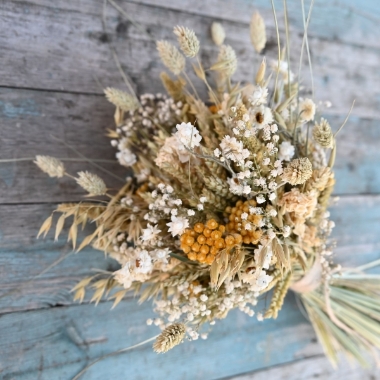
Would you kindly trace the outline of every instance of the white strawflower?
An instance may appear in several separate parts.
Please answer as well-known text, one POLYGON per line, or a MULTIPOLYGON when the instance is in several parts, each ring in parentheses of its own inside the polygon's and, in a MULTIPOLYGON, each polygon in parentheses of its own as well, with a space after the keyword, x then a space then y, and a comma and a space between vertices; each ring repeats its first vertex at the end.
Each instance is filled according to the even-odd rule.
POLYGON ((253 109, 253 126, 257 129, 261 129, 266 125, 271 124, 273 121, 273 115, 271 109, 262 105, 258 106, 253 109))
POLYGON ((151 272, 153 268, 153 266, 152 259, 147 250, 142 250, 137 253, 135 263, 135 269, 134 269, 136 273, 140 273, 145 274, 151 272))
POLYGON ((156 239, 157 235, 162 231, 158 229, 157 226, 153 226, 149 224, 148 224, 146 229, 144 229, 142 230, 143 234, 141 237, 142 240, 146 242, 156 239))
POLYGON ((128 167, 134 165, 137 161, 136 155, 130 150, 127 148, 126 148, 121 151, 117 153, 116 152, 116 157, 121 165, 128 167))
POLYGON ((295 149, 293 145, 288 141, 283 141, 279 146, 279 159, 281 160, 290 161, 293 157, 295 153, 295 149))
POLYGON ((307 98, 300 102, 299 108, 300 114, 300 118, 305 121, 310 121, 314 119, 316 107, 314 102, 311 99, 307 98))
POLYGON ((171 220, 172 221, 166 224, 169 228, 169 232, 171 232, 172 236, 181 235, 184 233, 185 229, 189 227, 189 222, 187 218, 174 216, 172 214, 171 220))
POLYGON ((267 102, 268 90, 269 89, 259 86, 255 86, 255 87, 252 94, 249 98, 249 100, 252 106, 256 106, 264 104, 267 102))
POLYGON ((177 160, 177 155, 181 163, 189 162, 190 155, 181 142, 180 143, 177 133, 172 136, 165 139, 165 143, 164 144, 159 151, 155 160, 156 166, 162 167, 166 164, 171 164, 175 160, 177 160))
POLYGON ((202 139, 202 136, 200 135, 198 130, 190 123, 181 123, 176 126, 177 130, 176 134, 175 134, 180 142, 185 146, 189 148, 193 148, 199 146, 202 139))
POLYGON ((228 135, 226 136, 225 136, 220 144, 220 146, 224 155, 229 159, 238 163, 249 157, 250 154, 248 150, 243 148, 243 142, 239 141, 234 137, 228 135))

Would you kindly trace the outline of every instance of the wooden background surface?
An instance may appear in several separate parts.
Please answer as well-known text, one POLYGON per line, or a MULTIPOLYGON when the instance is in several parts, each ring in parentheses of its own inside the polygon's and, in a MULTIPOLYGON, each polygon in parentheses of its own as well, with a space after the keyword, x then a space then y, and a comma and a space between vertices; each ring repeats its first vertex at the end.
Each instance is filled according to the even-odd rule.
MULTIPOLYGON (((102 28, 102 0, 2 0, 0 7, 0 158, 27 158, 42 154, 64 157, 77 157, 68 145, 90 158, 113 159, 115 153, 104 133, 112 124, 113 108, 104 99, 101 89, 107 86, 123 87, 111 53, 113 47, 139 93, 162 91, 158 76, 162 69, 152 37, 173 39, 171 28, 179 23, 194 28, 202 42, 202 58, 208 62, 217 54, 208 34, 212 20, 221 21, 227 33, 227 43, 235 47, 240 60, 236 79, 252 78, 261 58, 254 53, 248 38, 249 17, 255 8, 261 11, 268 24, 267 58, 275 57, 276 51, 274 24, 269 0, 152 0, 116 1, 148 34, 142 32, 111 6, 107 6, 106 29, 102 28)), ((84 193, 70 181, 49 179, 29 161, 0 163, 0 378, 5 379, 70 379, 93 358, 136 343, 157 333, 156 329, 145 325, 146 318, 153 316, 149 303, 139 306, 133 298, 127 299, 111 312, 109 302, 102 302, 96 307, 85 302, 81 305, 73 303, 69 290, 78 279, 92 272, 92 268, 110 269, 115 264, 104 260, 102 253, 90 250, 66 258, 71 249, 64 238, 55 243, 51 234, 44 240, 35 240, 40 225, 59 202, 80 200, 84 193), (46 270, 60 259, 60 264, 46 270)), ((340 202, 330 210, 337 225, 334 235, 337 240, 336 260, 350 265, 380 257, 380 29, 380 6, 377 0, 316 0, 310 30, 310 45, 313 62, 317 99, 331 101, 334 106, 327 111, 334 128, 339 126, 355 98, 356 103, 352 116, 339 138, 336 174, 338 181, 335 193, 340 196, 340 202)), ((290 295, 278 320, 260 323, 237 311, 216 324, 208 340, 184 344, 163 356, 154 355, 150 346, 99 363, 85 375, 84 379, 219 379, 225 378, 254 379, 380 379, 379 372, 344 365, 335 373, 324 357, 311 327, 298 309, 294 296, 290 295)), ((294 72, 297 68, 302 35, 300 0, 288 0, 294 72)), ((66 164, 71 172, 90 167, 85 163, 71 162, 66 164)), ((116 164, 101 164, 123 177, 126 172, 116 164)), ((109 187, 118 187, 120 182, 102 173, 109 187)), ((282 0, 275 2, 283 33, 282 0)), ((304 74, 306 87, 309 82, 306 64, 304 74)))

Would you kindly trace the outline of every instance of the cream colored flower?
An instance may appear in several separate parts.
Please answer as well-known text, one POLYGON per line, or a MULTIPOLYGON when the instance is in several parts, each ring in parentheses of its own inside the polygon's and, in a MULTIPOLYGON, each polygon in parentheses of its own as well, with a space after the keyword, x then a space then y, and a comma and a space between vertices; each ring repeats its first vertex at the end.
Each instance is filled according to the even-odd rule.
POLYGON ((292 188, 290 192, 285 192, 278 202, 278 206, 283 206, 285 211, 290 213, 293 212, 299 217, 304 218, 309 218, 313 213, 317 205, 317 193, 313 191, 306 193, 301 193, 298 188, 292 188))
POLYGON ((299 105, 300 118, 305 121, 310 121, 314 119, 316 107, 314 102, 311 99, 307 98, 303 100, 302 100, 299 105))
POLYGON ((282 179, 287 182, 293 185, 303 184, 311 177, 312 173, 312 165, 308 158, 304 157, 305 158, 300 158, 292 160, 288 166, 284 170, 282 175, 282 179))

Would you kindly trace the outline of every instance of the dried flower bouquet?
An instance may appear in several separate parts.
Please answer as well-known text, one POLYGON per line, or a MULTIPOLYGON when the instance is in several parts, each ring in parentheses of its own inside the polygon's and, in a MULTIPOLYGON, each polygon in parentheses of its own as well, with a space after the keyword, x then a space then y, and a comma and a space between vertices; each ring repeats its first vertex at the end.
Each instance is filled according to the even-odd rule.
MULTIPOLYGON (((146 321, 163 329, 153 346, 156 352, 166 352, 187 337, 191 340, 208 337, 201 325, 213 324, 235 308, 260 320, 277 317, 289 288, 298 293, 322 344, 333 363, 337 363, 337 352, 343 351, 364 363, 363 348, 370 352, 380 347, 380 316, 379 277, 345 271, 333 265, 330 258, 332 251, 328 238, 334 225, 327 209, 335 181, 332 169, 336 150, 335 137, 327 120, 316 115, 317 106, 312 99, 300 97, 300 86, 292 72, 284 50, 268 68, 265 58, 258 69, 254 83, 233 83, 231 78, 237 68, 237 57, 232 47, 224 44, 225 32, 220 24, 214 23, 211 28, 213 41, 219 46, 219 53, 214 64, 206 70, 199 58, 200 43, 193 30, 180 26, 174 28, 180 49, 169 41, 157 41, 157 49, 162 62, 175 78, 163 71, 161 78, 168 95, 146 94, 139 97, 113 88, 105 89, 106 98, 116 106, 115 116, 116 130, 109 132, 111 143, 118 151, 116 156, 120 164, 132 169, 133 173, 116 195, 110 195, 102 179, 88 172, 80 172, 75 180, 89 195, 110 197, 108 202, 85 201, 78 204, 61 204, 56 211, 60 214, 56 227, 56 237, 60 234, 67 218, 74 218, 68 236, 76 248, 78 226, 91 222, 96 225, 94 232, 83 240, 78 249, 90 244, 120 262, 121 268, 110 275, 96 274, 79 282, 74 288, 76 300, 83 301, 87 287, 95 289, 92 301, 98 302, 106 294, 118 304, 129 290, 140 294, 140 302, 153 298, 157 319, 146 321), (186 58, 190 58, 196 75, 207 87, 208 99, 202 100, 186 73, 186 58), (271 291, 271 302, 266 310, 255 310, 259 297, 271 291), (213 73, 212 85, 207 74, 213 73), (330 159, 325 158, 330 149, 330 159)), ((250 27, 252 45, 260 53, 266 42, 265 24, 260 15, 255 12, 250 27)), ((51 177, 61 177, 67 174, 62 162, 52 157, 37 156, 36 164, 51 177)), ((40 232, 46 234, 52 224, 52 215, 42 226, 40 232)))

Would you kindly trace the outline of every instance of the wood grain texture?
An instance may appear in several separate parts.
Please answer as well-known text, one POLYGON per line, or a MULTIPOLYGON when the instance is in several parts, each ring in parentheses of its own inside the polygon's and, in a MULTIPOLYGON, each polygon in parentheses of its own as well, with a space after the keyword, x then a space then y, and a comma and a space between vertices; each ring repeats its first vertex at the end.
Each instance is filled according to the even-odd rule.
MULTIPOLYGON (((115 48, 125 70, 131 78, 138 93, 163 91, 157 74, 163 70, 152 39, 140 31, 109 5, 106 18, 107 30, 103 32, 101 20, 102 1, 80 0, 3 0, 0 5, 0 159, 26 157, 42 154, 73 158, 75 154, 61 142, 53 140, 54 135, 90 158, 114 159, 115 152, 104 135, 107 127, 113 127, 113 107, 105 101, 101 90, 107 86, 124 87, 109 48, 115 48)), ((83 305, 73 304, 69 291, 78 279, 93 273, 93 268, 113 270, 117 264, 112 260, 104 260, 103 253, 89 249, 64 259, 72 250, 63 237, 54 243, 52 233, 44 240, 35 240, 39 226, 59 202, 82 200, 83 191, 70 180, 48 178, 30 162, 0 164, 0 378, 5 379, 69 379, 95 357, 136 343, 157 333, 156 328, 145 326, 144 321, 153 314, 150 302, 139 307, 134 299, 128 297, 112 312, 110 302, 103 301, 95 309, 87 296, 83 305), (35 277, 61 259, 60 263, 39 276, 35 277)), ((343 195, 340 202, 330 209, 336 224, 334 235, 337 241, 335 260, 346 265, 357 265, 380 257, 380 170, 379 129, 380 109, 379 32, 380 8, 377 0, 351 0, 339 1, 317 0, 309 30, 317 100, 332 100, 334 106, 326 111, 335 130, 340 126, 354 98, 356 105, 348 124, 339 136, 336 169, 337 185, 334 193, 343 195)), ((317 343, 313 330, 298 311, 293 295, 289 295, 278 320, 260 323, 237 310, 214 327, 208 340, 184 344, 164 356, 154 354, 148 345, 128 354, 108 359, 92 368, 83 379, 219 379, 256 371, 240 379, 303 380, 317 377, 325 379, 376 379, 379 372, 343 366, 339 372, 332 372, 317 343)), ((207 66, 216 58, 217 50, 211 43, 209 28, 213 20, 221 21, 227 33, 226 42, 235 48, 240 59, 236 80, 252 78, 262 57, 254 53, 249 41, 248 24, 252 11, 258 8, 265 18, 268 29, 268 44, 264 54, 270 59, 276 57, 276 39, 270 1, 192 0, 173 1, 157 0, 115 0, 140 26, 156 39, 173 39, 172 26, 182 24, 194 28, 202 42, 202 58, 207 66)), ((288 0, 292 47, 292 71, 297 72, 303 28, 299 0, 288 0)), ((112 189, 119 186, 119 181, 83 162, 70 162, 65 164, 71 174, 86 168, 100 175, 112 189)), ((100 164, 123 178, 128 173, 117 164, 100 164)), ((281 32, 283 32, 283 1, 275 0, 281 32)), ((311 88, 305 56, 302 78, 307 91, 311 88)))
MULTIPOLYGON (((72 294, 68 292, 80 278, 94 274, 94 269, 114 270, 118 264, 111 259, 105 261, 103 252, 87 249, 77 254, 71 254, 71 245, 66 242, 67 230, 70 225, 66 223, 66 228, 57 242, 53 242, 54 234, 54 229, 43 239, 35 240, 40 225, 53 209, 55 205, 0 205, 1 218, 0 223, 0 298, 0 314, 15 311, 45 308, 57 305, 72 305, 72 294), (58 260, 70 254, 67 258, 36 279, 35 277, 58 260), (12 291, 16 293, 7 294, 12 291)), ((378 241, 378 231, 380 231, 380 196, 347 196, 341 198, 338 204, 331 208, 332 219, 337 223, 333 236, 337 244, 335 260, 348 266, 358 265, 380 258, 380 245, 378 241)), ((88 228, 82 236, 89 232, 92 228, 88 228)))
MULTIPOLYGON (((109 138, 105 137, 107 128, 114 128, 113 115, 114 107, 106 101, 103 96, 56 93, 41 91, 4 89, 0 89, 1 150, 0 159, 33 157, 37 154, 50 155, 61 158, 83 159, 81 162, 66 162, 67 171, 74 176, 77 171, 85 169, 90 170, 103 178, 109 188, 119 188, 127 174, 127 169, 116 164, 115 149, 111 147, 109 138), (97 164, 121 178, 119 180, 91 165, 70 149, 67 145, 74 148, 84 156, 88 158, 111 160, 115 164, 103 163, 97 164)), ((85 195, 85 191, 78 186, 72 179, 66 177, 58 180, 50 178, 36 167, 33 162, 20 162, 0 163, 0 203, 34 203, 78 201, 85 195)))
MULTIPOLYGON (((105 136, 107 128, 113 128, 113 107, 107 103, 102 96, 56 93, 44 91, 0 89, 0 118, 2 126, 0 133, 1 142, 0 159, 30 157, 40 154, 52 155, 56 157, 81 158, 64 144, 70 145, 86 157, 114 160, 115 163, 99 163, 105 170, 110 171, 122 179, 127 175, 127 170, 116 163, 115 157, 115 149, 111 147, 109 138, 105 136), (57 137, 62 141, 55 141, 57 137)), ((339 136, 337 157, 335 166, 337 182, 334 193, 339 195, 352 194, 375 194, 380 192, 380 166, 373 163, 380 161, 380 152, 378 148, 380 139, 380 129, 377 121, 352 116, 339 136)), ((53 179, 44 174, 31 162, 23 162, 0 163, 0 204, 17 203, 41 203, 75 201, 81 200, 85 192, 70 178, 53 179)), ((109 188, 118 188, 122 182, 86 162, 66 162, 67 171, 72 174, 85 169, 94 172, 102 177, 109 188)), ((342 123, 344 116, 330 115, 329 119, 335 131, 342 123)))
MULTIPOLYGON (((108 6, 106 34, 102 29, 101 18, 101 4, 87 0, 79 2, 61 0, 54 2, 54 8, 49 1, 6 1, 0 4, 5 33, 0 35, 0 45, 5 54, 0 70, 0 86, 35 88, 85 93, 101 93, 101 88, 110 85, 120 85, 120 75, 117 70, 109 48, 111 44, 115 47, 125 70, 136 85, 138 92, 154 92, 161 88, 159 74, 163 69, 156 52, 154 40, 166 38, 174 41, 171 25, 184 24, 194 29, 202 41, 202 58, 207 66, 216 59, 217 49, 211 42, 209 31, 212 19, 208 16, 159 7, 125 1, 119 3, 131 18, 155 38, 149 37, 136 28, 113 8, 108 6)), ((347 114, 353 99, 357 99, 354 114, 368 118, 380 118, 380 100, 377 89, 380 83, 380 74, 378 68, 378 53, 375 48, 343 43, 334 39, 311 37, 309 42, 314 66, 315 81, 318 99, 333 101, 332 113, 347 114), (347 58, 350 63, 346 65, 347 58)), ((254 76, 262 57, 254 53, 249 37, 247 16, 252 12, 248 11, 242 21, 231 12, 234 21, 225 20, 224 25, 228 36, 226 40, 237 51, 239 58, 239 69, 234 80, 243 81, 254 76)), ((297 72, 302 33, 302 29, 296 26, 292 35, 292 53, 293 71, 297 72)), ((265 53, 268 58, 276 58, 277 50, 273 18, 268 16, 268 43, 265 53)), ((305 85, 310 84, 308 68, 305 64, 303 76, 305 85)), ((222 12, 229 12, 232 3, 221 8, 222 12)), ((214 0, 213 7, 218 8, 214 0)))
POLYGON ((350 363, 345 360, 342 361, 342 366, 335 370, 325 356, 313 356, 292 363, 278 366, 260 371, 256 371, 252 373, 239 376, 229 377, 229 380, 298 380, 312 379, 335 380, 339 379, 350 380, 376 380, 378 377, 378 369, 374 368, 368 369, 364 369, 353 363, 350 363))
MULTIPOLYGON (((101 303, 96 308, 92 305, 71 306, 3 315, 1 321, 2 338, 0 344, 0 365, 2 379, 70 379, 90 361, 100 355, 135 344, 153 336, 159 332, 157 328, 146 326, 145 319, 153 315, 149 304, 138 305, 132 299, 123 302, 110 312, 111 303, 101 303), (25 335, 20 339, 20 329, 25 335)), ((172 380, 215 379, 287 362, 297 357, 304 357, 303 350, 313 344, 315 337, 311 327, 298 310, 294 298, 291 294, 287 299, 284 312, 277 319, 262 323, 237 311, 232 312, 227 319, 217 322, 210 333, 209 339, 185 343, 165 355, 156 355, 149 344, 123 355, 105 360, 89 370, 83 379, 120 379, 147 380, 168 379, 172 380)))

